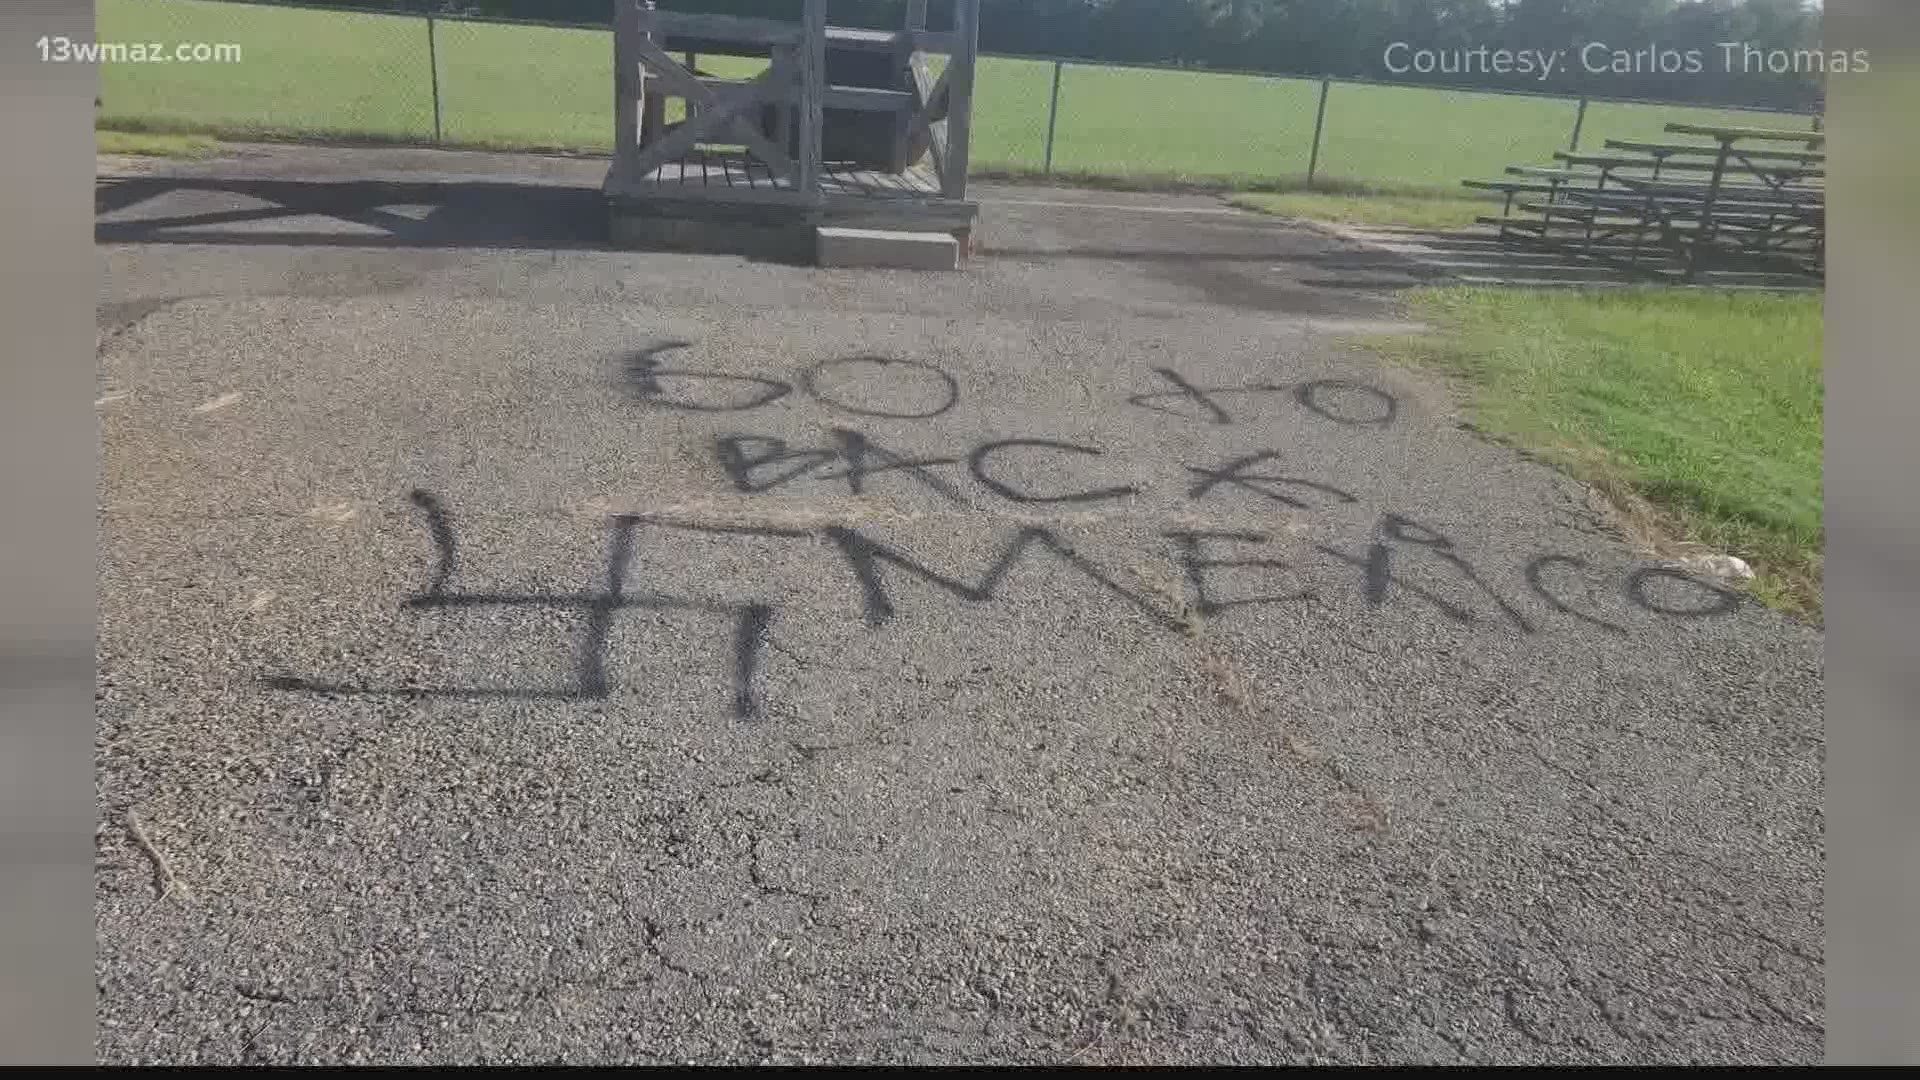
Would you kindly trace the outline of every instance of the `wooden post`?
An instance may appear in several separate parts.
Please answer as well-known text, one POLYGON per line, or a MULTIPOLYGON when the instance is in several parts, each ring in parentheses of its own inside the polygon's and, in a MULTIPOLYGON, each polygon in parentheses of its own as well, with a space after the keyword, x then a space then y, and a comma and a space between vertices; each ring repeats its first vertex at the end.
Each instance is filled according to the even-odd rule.
MULTIPOLYGON (((773 142, 798 162, 798 149, 793 136, 795 101, 791 92, 791 85, 784 86, 773 111, 773 126, 770 136, 773 142)), ((783 67, 790 73, 798 70, 797 60, 791 46, 773 46, 770 64, 783 67)))
MULTIPOLYGON (((916 35, 927 28, 928 0, 907 0, 904 28, 904 37, 895 60, 899 87, 911 91, 914 85, 913 63, 918 47, 916 35)), ((914 111, 909 104, 897 117, 892 158, 893 172, 905 173, 913 164, 913 125, 914 111)))
POLYGON ((1569 147, 1570 152, 1577 151, 1585 119, 1589 105, 1589 98, 1583 95, 1580 99, 1571 135, 1569 147))
POLYGON ((823 139, 826 49, 826 0, 804 0, 804 24, 800 46, 799 155, 796 161, 795 188, 807 196, 818 191, 823 139))
POLYGON ((955 52, 949 57, 948 80, 947 146, 942 194, 951 199, 965 199, 971 135, 972 102, 978 46, 980 0, 955 0, 955 52))
POLYGON ((615 76, 614 80, 616 137, 615 142, 616 163, 630 160, 637 151, 639 142, 639 110, 640 76, 638 60, 632 44, 639 31, 637 0, 614 0, 615 12, 614 57, 615 76))
MULTIPOLYGON (((697 69, 697 54, 691 51, 684 53, 684 65, 688 71, 698 77, 699 73, 697 69)), ((698 115, 699 111, 699 103, 689 98, 685 104, 686 116, 689 120, 698 115)))
MULTIPOLYGON (((648 79, 643 71, 636 71, 636 77, 640 90, 641 105, 640 145, 644 145, 664 136, 666 124, 665 117, 665 97, 656 86, 649 88, 648 83, 658 81, 648 79)), ((639 0, 641 10, 648 16, 639 36, 653 40, 651 29, 654 24, 651 16, 656 10, 655 0, 639 0)))

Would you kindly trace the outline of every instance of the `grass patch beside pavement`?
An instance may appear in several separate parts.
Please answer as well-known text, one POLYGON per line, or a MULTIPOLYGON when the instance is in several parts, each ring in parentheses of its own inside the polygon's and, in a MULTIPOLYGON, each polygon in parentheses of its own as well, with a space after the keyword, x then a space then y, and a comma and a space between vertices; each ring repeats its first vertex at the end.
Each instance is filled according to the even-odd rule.
POLYGON ((1755 596, 1782 611, 1818 613, 1823 563, 1823 462, 1822 301, 1820 296, 1648 288, 1578 291, 1452 287, 1411 293, 1412 306, 1442 329, 1439 334, 1368 342, 1385 356, 1435 367, 1471 382, 1470 418, 1484 432, 1553 461, 1627 504, 1643 498, 1665 536, 1743 557, 1755 567, 1755 596))
POLYGON ((96 131, 96 153, 101 154, 187 158, 197 158, 209 156, 216 152, 220 142, 206 135, 135 132, 102 129, 96 131))
POLYGON ((1356 225, 1380 225, 1442 230, 1460 229, 1474 226, 1476 217, 1497 212, 1498 204, 1488 199, 1443 196, 1346 194, 1314 192, 1276 194, 1250 193, 1231 197, 1230 205, 1277 216, 1356 225))

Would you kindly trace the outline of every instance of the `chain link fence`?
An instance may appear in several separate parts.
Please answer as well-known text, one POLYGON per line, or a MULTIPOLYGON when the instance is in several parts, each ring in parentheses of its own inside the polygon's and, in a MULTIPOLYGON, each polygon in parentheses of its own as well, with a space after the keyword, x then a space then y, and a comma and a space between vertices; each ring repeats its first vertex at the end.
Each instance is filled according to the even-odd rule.
MULTIPOLYGON (((1441 88, 1043 58, 985 56, 977 78, 973 154, 975 172, 1276 186, 1304 183, 1453 188, 1462 177, 1497 174, 1507 164, 1544 161, 1568 146, 1601 147, 1607 138, 1659 141, 1668 121, 1806 128, 1818 118, 1798 114, 1441 88)), ((232 63, 102 64, 100 126, 132 130, 193 131, 236 137, 298 137, 507 148, 610 152, 612 140, 611 33, 602 29, 424 13, 384 13, 245 0, 96 0, 99 41, 238 44, 242 55, 232 63)), ((699 57, 702 72, 728 78, 748 78, 765 64, 731 57, 699 57)))

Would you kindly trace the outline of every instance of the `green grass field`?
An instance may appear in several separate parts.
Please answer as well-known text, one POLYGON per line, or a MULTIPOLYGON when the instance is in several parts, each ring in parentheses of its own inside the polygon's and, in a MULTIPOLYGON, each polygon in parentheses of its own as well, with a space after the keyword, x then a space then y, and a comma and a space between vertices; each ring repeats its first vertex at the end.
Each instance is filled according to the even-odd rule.
MULTIPOLYGON (((109 129, 199 132, 222 135, 431 141, 434 95, 424 19, 267 7, 205 0, 97 0, 100 41, 234 42, 244 50, 238 64, 103 64, 100 126, 109 129)), ((1073 65, 1064 71, 1054 161, 1056 172, 1093 178, 1194 181, 1240 186, 1282 186, 1306 173, 1319 88, 1314 81, 1073 65)), ((435 29, 444 141, 473 146, 606 150, 612 145, 611 36, 608 32, 444 21, 435 29)), ((1396 187, 1451 187, 1469 176, 1497 175, 1506 164, 1545 161, 1568 142, 1575 102, 1424 89, 1335 84, 1329 97, 1319 174, 1322 179, 1396 187)), ((1043 165, 1052 64, 1040 61, 983 58, 978 79, 972 168, 981 173, 1036 171, 1043 165)), ((1595 104, 1588 113, 1581 145, 1596 149, 1606 137, 1656 139, 1672 120, 1803 126, 1805 118, 1661 106, 1595 104)), ((751 73, 752 62, 703 57, 701 67, 729 78, 751 73)))
POLYGON ((1410 303, 1444 329, 1440 335, 1371 343, 1388 356, 1437 367, 1472 384, 1471 416, 1478 428, 1561 464, 1612 493, 1638 495, 1669 517, 1662 531, 1749 560, 1758 572, 1755 593, 1785 610, 1818 610, 1823 547, 1823 313, 1821 296, 1668 289, 1545 291, 1459 287, 1413 292, 1410 303))

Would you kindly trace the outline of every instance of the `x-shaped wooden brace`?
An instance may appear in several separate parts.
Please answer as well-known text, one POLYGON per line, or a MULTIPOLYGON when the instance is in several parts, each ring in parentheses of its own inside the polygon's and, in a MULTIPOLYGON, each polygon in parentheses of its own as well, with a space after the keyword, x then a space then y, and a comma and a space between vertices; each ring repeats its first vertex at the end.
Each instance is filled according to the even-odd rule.
POLYGON ((923 140, 933 156, 936 172, 944 178, 945 172, 946 140, 945 117, 948 106, 949 75, 951 64, 941 71, 937 79, 933 78, 923 57, 915 56, 910 63, 913 85, 920 107, 909 123, 908 134, 909 145, 913 148, 911 156, 917 158, 923 140))
POLYGON ((703 83, 654 42, 643 38, 635 44, 639 59, 668 90, 699 106, 698 115, 692 115, 670 134, 641 149, 637 169, 640 176, 684 155, 701 141, 729 134, 777 174, 796 175, 796 167, 790 158, 742 114, 764 101, 786 105, 794 73, 784 51, 776 53, 768 69, 747 83, 716 92, 703 83))

